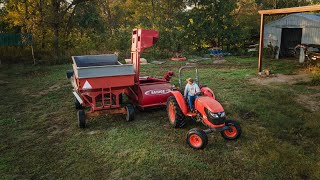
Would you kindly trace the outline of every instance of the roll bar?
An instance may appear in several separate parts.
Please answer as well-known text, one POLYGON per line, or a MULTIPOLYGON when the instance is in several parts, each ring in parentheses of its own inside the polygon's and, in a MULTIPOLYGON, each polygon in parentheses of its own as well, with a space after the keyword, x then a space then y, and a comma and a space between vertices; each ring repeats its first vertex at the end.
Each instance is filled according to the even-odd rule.
POLYGON ((199 80, 198 71, 197 67, 193 66, 182 66, 179 70, 179 82, 180 90, 183 91, 184 89, 182 85, 182 70, 184 69, 188 69, 195 68, 196 70, 196 82, 199 86, 199 80))

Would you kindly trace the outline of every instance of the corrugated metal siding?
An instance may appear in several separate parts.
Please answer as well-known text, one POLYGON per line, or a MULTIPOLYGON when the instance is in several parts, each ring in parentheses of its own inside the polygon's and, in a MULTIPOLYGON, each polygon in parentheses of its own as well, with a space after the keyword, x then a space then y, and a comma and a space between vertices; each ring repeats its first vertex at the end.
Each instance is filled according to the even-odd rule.
POLYGON ((305 28, 303 29, 302 42, 304 44, 320 44, 320 29, 318 28, 305 28))
MULTIPOLYGON (((302 33, 302 43, 309 44, 320 44, 320 21, 317 21, 317 18, 313 19, 307 18, 302 14, 293 14, 285 17, 281 19, 274 21, 270 23, 265 26, 264 37, 264 44, 265 48, 270 42, 273 46, 277 45, 276 46, 280 47, 281 43, 281 38, 282 28, 303 28, 302 33)), ((278 52, 277 58, 279 57, 279 53, 278 52)))
POLYGON ((274 46, 279 44, 281 40, 281 28, 269 27, 265 29, 264 34, 264 45, 266 46, 270 43, 274 46))

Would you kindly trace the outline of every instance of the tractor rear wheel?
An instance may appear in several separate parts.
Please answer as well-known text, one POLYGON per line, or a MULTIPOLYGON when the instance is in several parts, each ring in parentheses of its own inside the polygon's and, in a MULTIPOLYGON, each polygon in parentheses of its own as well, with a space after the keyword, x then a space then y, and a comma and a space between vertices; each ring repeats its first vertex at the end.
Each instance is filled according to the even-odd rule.
POLYGON ((131 104, 127 104, 125 108, 126 108, 126 121, 130 121, 134 120, 135 113, 134 108, 135 107, 131 104))
POLYGON ((195 149, 202 149, 206 147, 208 143, 208 141, 207 134, 202 130, 198 129, 194 128, 196 129, 192 129, 188 132, 186 141, 189 146, 195 149))
POLYGON ((229 130, 225 130, 221 132, 222 137, 227 140, 234 140, 240 137, 241 133, 242 133, 241 128, 239 123, 233 120, 226 120, 225 124, 231 128, 229 130))
POLYGON ((82 129, 86 127, 86 118, 85 111, 83 110, 79 110, 77 114, 78 118, 78 124, 81 129, 82 127, 82 129))
POLYGON ((180 128, 184 126, 185 125, 184 116, 174 96, 172 96, 168 98, 167 103, 167 111, 170 122, 173 128, 180 128))

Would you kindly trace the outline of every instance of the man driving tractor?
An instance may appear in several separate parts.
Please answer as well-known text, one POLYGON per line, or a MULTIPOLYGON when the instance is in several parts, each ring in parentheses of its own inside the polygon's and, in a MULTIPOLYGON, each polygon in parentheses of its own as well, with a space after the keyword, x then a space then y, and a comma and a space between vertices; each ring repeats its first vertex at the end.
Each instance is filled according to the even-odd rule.
POLYGON ((198 73, 198 69, 194 66, 184 66, 179 69, 179 84, 180 90, 177 89, 170 92, 173 94, 168 98, 167 103, 167 109, 169 121, 173 128, 179 128, 183 127, 186 123, 187 119, 192 120, 197 122, 201 122, 210 128, 209 129, 203 130, 196 128, 190 130, 187 135, 187 142, 189 146, 195 149, 201 149, 205 148, 208 142, 208 138, 207 134, 214 132, 220 132, 224 139, 229 140, 234 140, 238 138, 241 134, 241 128, 240 124, 236 121, 227 119, 225 112, 222 106, 216 99, 213 91, 208 87, 202 85, 201 90, 197 84, 199 82, 198 73), (187 84, 184 90, 184 94, 180 91, 182 86, 182 70, 193 68, 196 70, 196 81, 190 78, 187 79, 187 84), (184 118, 186 117, 190 117, 192 118, 184 118))
POLYGON ((195 99, 199 96, 197 95, 201 93, 199 92, 201 92, 199 87, 194 81, 192 78, 188 78, 187 80, 186 78, 187 83, 185 87, 184 94, 184 98, 187 99, 189 106, 191 111, 194 112, 194 104, 193 106, 195 99))

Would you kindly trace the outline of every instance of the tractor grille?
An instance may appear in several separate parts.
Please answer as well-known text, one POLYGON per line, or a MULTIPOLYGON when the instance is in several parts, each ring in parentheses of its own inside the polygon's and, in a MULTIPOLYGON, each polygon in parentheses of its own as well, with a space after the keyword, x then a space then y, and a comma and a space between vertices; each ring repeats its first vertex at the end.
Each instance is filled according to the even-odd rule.
POLYGON ((225 123, 225 118, 219 118, 213 119, 215 118, 208 117, 209 122, 210 122, 215 125, 220 125, 225 123))

